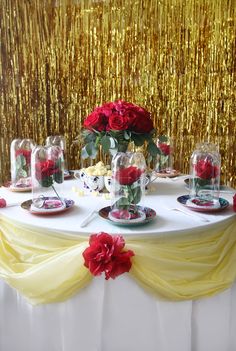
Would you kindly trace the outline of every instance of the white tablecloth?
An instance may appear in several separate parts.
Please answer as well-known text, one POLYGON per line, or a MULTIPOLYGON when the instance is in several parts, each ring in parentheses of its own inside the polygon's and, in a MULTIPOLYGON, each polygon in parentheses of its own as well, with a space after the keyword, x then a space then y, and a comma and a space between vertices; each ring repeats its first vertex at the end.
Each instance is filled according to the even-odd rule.
MULTIPOLYGON (((0 351, 7 351, 162 351, 236 351, 236 285, 214 297, 201 299, 196 301, 172 302, 160 300, 142 289, 128 274, 125 274, 112 281, 105 281, 103 277, 94 278, 90 285, 81 291, 74 297, 62 303, 35 306, 31 306, 18 293, 1 281, 0 286, 0 351)), ((25 210, 14 207, 2 209, 0 213, 4 216, 26 225, 47 228, 48 235, 50 235, 49 227, 62 233, 66 232, 73 236, 78 233, 88 235, 94 232, 103 231, 110 233, 120 233, 124 235, 177 235, 184 232, 194 231, 201 226, 216 225, 220 222, 229 220, 234 214, 231 208, 211 215, 203 214, 210 222, 206 223, 181 213, 167 210, 166 208, 180 206, 176 201, 177 196, 187 193, 182 180, 175 182, 168 180, 159 180, 155 185, 155 191, 146 197, 146 205, 156 210, 158 218, 148 225, 132 228, 122 228, 113 226, 97 216, 89 225, 82 229, 79 225, 86 214, 93 209, 110 205, 109 200, 91 195, 79 197, 75 193, 70 191, 72 186, 79 185, 77 181, 66 181, 65 196, 73 198, 76 202, 76 206, 61 216, 55 217, 37 217, 32 215, 25 210)), ((30 194, 11 193, 5 189, 1 189, 0 194, 10 202, 22 201, 30 198, 30 194)), ((232 205, 232 195, 221 196, 227 198, 232 205)))

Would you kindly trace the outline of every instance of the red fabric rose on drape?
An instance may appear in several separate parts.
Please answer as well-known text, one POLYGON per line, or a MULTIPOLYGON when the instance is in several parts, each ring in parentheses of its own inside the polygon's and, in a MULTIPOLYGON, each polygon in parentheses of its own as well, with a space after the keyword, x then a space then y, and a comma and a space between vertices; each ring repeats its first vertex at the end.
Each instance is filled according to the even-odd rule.
POLYGON ((199 160, 195 166, 196 175, 201 178, 203 179, 216 178, 219 174, 219 170, 218 166, 214 166, 211 162, 207 160, 202 159, 200 160, 199 160))
POLYGON ((142 170, 136 167, 132 166, 118 170, 115 174, 115 178, 120 184, 121 185, 130 185, 134 183, 134 182, 138 180, 143 172, 142 170))
POLYGON ((104 271, 106 281, 110 278, 115 279, 117 276, 130 271, 132 265, 131 261, 131 257, 134 256, 134 252, 131 250, 124 251, 125 242, 122 236, 117 235, 113 236, 104 232, 98 234, 94 234, 90 236, 89 244, 90 246, 83 251, 83 256, 85 261, 84 264, 90 271, 94 276, 101 275, 104 271))

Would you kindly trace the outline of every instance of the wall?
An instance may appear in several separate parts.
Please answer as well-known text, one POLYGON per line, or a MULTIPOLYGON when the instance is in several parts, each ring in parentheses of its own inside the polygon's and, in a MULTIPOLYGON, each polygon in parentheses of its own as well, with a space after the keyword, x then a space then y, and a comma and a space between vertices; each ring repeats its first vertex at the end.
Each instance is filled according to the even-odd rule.
POLYGON ((43 143, 48 135, 59 133, 65 135, 67 141, 70 168, 80 168, 80 146, 72 142, 80 133, 83 120, 94 107, 105 102, 121 98, 141 105, 150 111, 159 134, 166 133, 172 136, 175 143, 175 168, 188 173, 190 156, 197 142, 206 140, 219 143, 222 157, 222 180, 236 187, 236 158, 235 154, 236 114, 235 96, 236 68, 236 2, 228 0, 92 0, 55 1, 49 0, 0 0, 1 18, 0 95, 0 155, 1 181, 9 177, 9 145, 13 138, 20 137, 31 137, 38 143, 43 143))

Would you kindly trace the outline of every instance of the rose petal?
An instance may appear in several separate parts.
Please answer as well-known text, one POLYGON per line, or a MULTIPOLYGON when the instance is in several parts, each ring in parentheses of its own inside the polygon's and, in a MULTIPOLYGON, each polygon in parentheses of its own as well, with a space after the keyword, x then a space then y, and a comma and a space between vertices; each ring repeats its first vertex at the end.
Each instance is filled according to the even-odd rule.
POLYGON ((2 208, 6 207, 7 204, 5 199, 4 198, 0 198, 0 208, 2 208))

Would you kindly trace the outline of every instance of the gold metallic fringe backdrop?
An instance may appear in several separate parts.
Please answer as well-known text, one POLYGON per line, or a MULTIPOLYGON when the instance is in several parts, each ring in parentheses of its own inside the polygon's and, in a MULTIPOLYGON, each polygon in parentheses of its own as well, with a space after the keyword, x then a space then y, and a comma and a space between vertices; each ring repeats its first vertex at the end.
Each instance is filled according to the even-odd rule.
POLYGON ((66 137, 69 159, 71 169, 80 167, 80 146, 72 143, 80 132, 82 123, 87 114, 97 105, 120 98, 144 106, 151 112, 159 134, 166 133, 173 137, 175 145, 175 168, 187 173, 189 169, 189 158, 197 142, 206 140, 219 143, 222 160, 222 180, 236 187, 235 161, 236 109, 235 103, 236 51, 236 0, 230 0, 60 0, 0 0, 0 28, 1 42, 0 71, 1 87, 0 106, 1 126, 0 161, 2 181, 9 177, 9 147, 12 140, 17 137, 31 137, 38 143, 43 143, 48 135, 61 133, 66 137))

